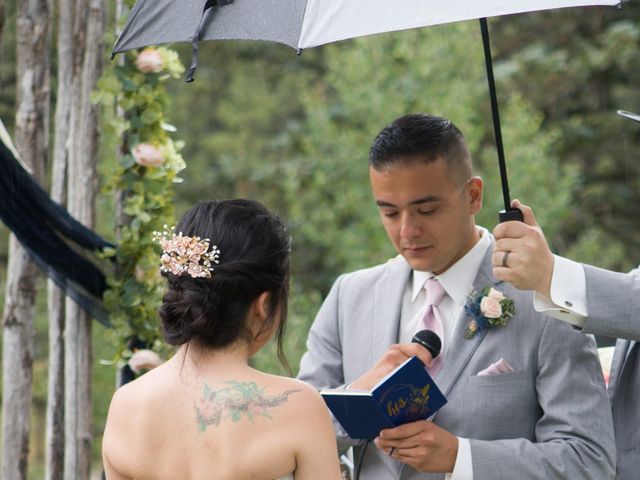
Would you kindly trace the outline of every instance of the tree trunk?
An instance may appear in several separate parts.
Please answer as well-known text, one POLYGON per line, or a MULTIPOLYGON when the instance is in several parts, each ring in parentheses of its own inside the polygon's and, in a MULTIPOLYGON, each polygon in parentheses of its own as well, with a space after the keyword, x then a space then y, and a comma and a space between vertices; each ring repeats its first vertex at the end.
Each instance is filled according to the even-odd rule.
MULTIPOLYGON (((32 378, 35 304, 37 268, 12 234, 10 241, 9 262, 3 319, 3 392, 2 412, 3 424, 2 467, 1 476, 3 480, 26 479, 29 444, 29 418, 32 394, 31 384, 32 378)), ((22 160, 30 167, 36 179, 43 182, 48 150, 49 106, 50 98, 49 83, 50 22, 51 12, 49 0, 23 0, 18 2, 17 23, 17 109, 15 125, 15 143, 22 160)))
MULTIPOLYGON (((45 480, 56 480, 63 478, 64 468, 64 344, 65 304, 64 293, 49 279, 48 286, 49 352, 49 360, 45 458, 45 480)), ((59 0, 57 42, 57 99, 55 117, 53 159, 51 171, 51 198, 64 206, 66 202, 66 191, 65 186, 69 147, 70 115, 72 100, 72 89, 74 73, 73 66, 73 32, 74 18, 73 3, 69 0, 59 0)))
MULTIPOLYGON (((68 210, 78 220, 88 227, 93 227, 95 211, 95 197, 97 189, 96 172, 98 145, 98 110, 90 101, 90 94, 95 88, 100 74, 103 59, 104 7, 102 0, 92 0, 85 2, 78 0, 76 24, 86 23, 86 32, 81 42, 74 42, 76 47, 75 58, 81 61, 75 63, 82 65, 80 79, 73 84, 74 97, 71 113, 71 145, 68 168, 68 210)), ((68 298, 66 304, 65 335, 65 437, 64 478, 70 480, 85 480, 89 479, 92 430, 91 425, 91 380, 92 348, 91 341, 92 321, 90 316, 68 298)))
POLYGON ((2 471, 0 477, 7 480, 23 480, 27 478, 27 466, 29 431, 29 413, 31 400, 34 324, 35 284, 36 268, 29 256, 12 234, 10 235, 8 271, 3 318, 3 360, 2 435, 3 439, 2 450, 2 471))

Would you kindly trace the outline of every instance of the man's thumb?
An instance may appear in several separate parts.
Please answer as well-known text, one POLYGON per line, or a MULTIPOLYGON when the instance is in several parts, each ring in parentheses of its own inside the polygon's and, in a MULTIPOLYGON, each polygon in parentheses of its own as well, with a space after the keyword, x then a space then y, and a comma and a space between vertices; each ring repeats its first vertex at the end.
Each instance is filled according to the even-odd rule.
POLYGON ((515 199, 511 202, 511 207, 519 209, 523 215, 523 222, 530 226, 537 227, 538 225, 535 217, 531 208, 523 204, 519 200, 515 199))

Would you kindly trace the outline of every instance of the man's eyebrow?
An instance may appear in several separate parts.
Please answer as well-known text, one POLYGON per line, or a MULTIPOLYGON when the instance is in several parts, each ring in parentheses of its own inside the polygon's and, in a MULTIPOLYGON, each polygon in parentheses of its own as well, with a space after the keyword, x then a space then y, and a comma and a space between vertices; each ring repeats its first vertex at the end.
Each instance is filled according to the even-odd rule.
MULTIPOLYGON (((433 195, 429 195, 409 202, 409 205, 418 205, 426 203, 432 203, 440 201, 439 197, 433 195)), ((383 200, 376 200, 376 206, 382 207, 397 208, 397 206, 383 200)))

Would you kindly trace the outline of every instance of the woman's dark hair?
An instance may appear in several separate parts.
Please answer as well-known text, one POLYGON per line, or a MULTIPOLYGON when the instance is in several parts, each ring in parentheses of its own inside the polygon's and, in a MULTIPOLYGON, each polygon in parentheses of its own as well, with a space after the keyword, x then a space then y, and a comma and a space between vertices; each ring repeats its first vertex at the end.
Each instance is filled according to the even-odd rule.
POLYGON ((287 367, 282 346, 286 323, 289 277, 290 238, 282 221, 257 201, 237 199, 205 201, 199 203, 186 212, 176 227, 176 231, 186 236, 210 240, 209 252, 215 246, 220 250, 219 263, 215 264, 210 278, 194 278, 185 273, 179 276, 165 272, 169 288, 163 299, 159 312, 163 325, 163 335, 170 345, 181 345, 194 340, 199 344, 214 348, 222 348, 231 344, 241 337, 251 340, 246 320, 250 305, 263 292, 269 292, 268 315, 259 334, 272 328, 275 322, 279 322, 277 329, 277 353, 282 364, 287 367))

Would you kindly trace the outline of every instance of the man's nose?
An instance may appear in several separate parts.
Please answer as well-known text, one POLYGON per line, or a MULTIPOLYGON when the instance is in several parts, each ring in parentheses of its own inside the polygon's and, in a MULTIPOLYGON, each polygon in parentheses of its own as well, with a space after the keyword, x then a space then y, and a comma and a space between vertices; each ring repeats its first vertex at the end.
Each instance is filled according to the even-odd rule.
POLYGON ((411 215, 406 214, 402 216, 400 231, 401 239, 410 239, 414 238, 420 234, 420 228, 417 222, 413 219, 411 215))

